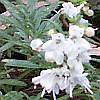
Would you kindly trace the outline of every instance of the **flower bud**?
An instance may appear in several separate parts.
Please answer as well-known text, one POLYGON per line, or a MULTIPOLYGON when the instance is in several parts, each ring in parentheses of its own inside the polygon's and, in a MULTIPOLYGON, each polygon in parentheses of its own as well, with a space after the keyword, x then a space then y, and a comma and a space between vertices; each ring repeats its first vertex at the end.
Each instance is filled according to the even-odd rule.
POLYGON ((48 35, 51 35, 55 33, 54 29, 50 29, 48 32, 48 35))
POLYGON ((94 15, 94 11, 92 10, 88 10, 87 13, 88 16, 93 16, 94 15))
POLYGON ((84 34, 89 37, 91 37, 95 35, 95 29, 91 28, 93 27, 89 27, 85 29, 85 33, 84 34))
POLYGON ((85 12, 89 10, 89 7, 88 6, 84 6, 82 10, 85 12))

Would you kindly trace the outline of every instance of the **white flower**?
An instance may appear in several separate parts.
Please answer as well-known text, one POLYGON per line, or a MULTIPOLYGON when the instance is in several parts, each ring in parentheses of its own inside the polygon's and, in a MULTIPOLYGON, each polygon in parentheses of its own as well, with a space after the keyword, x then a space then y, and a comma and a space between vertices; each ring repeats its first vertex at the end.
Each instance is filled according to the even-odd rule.
POLYGON ((63 64, 64 58, 64 53, 62 51, 58 50, 54 51, 54 58, 57 65, 59 65, 63 64))
POLYGON ((88 55, 90 55, 88 51, 92 48, 91 47, 88 41, 87 41, 83 38, 78 38, 74 39, 69 39, 67 40, 70 45, 66 48, 64 52, 67 56, 69 58, 67 59, 73 62, 69 62, 74 65, 76 65, 72 63, 75 62, 74 60, 78 59, 76 60, 83 62, 81 63, 85 63, 89 62, 90 58, 90 56, 88 55))
POLYGON ((51 62, 56 62, 57 65, 61 65, 62 64, 64 59, 64 55, 63 50, 64 52, 64 47, 66 43, 65 39, 63 34, 59 33, 55 34, 50 35, 52 36, 52 40, 50 40, 43 44, 42 49, 44 52, 45 50, 45 57, 46 61, 51 62))
POLYGON ((41 47, 43 43, 41 39, 37 38, 39 39, 35 39, 31 41, 30 46, 33 50, 40 51, 40 47, 41 47))
POLYGON ((53 41, 57 44, 59 44, 65 41, 65 38, 63 34, 62 33, 58 33, 56 34, 52 34, 51 36, 53 41))
POLYGON ((92 94, 94 93, 90 90, 91 87, 89 83, 89 81, 86 76, 89 74, 85 73, 84 73, 76 76, 71 76, 69 79, 69 84, 66 88, 66 92, 70 94, 70 97, 72 97, 72 92, 76 85, 78 84, 85 88, 92 94))
POLYGON ((42 92, 41 97, 43 97, 45 93, 46 90, 48 93, 51 93, 52 90, 53 94, 54 100, 56 100, 55 94, 58 94, 60 89, 63 90, 66 88, 66 82, 64 82, 68 80, 66 80, 69 75, 69 72, 65 66, 61 68, 57 68, 49 69, 41 71, 40 76, 32 78, 32 82, 36 85, 39 84, 44 88, 42 92))
POLYGON ((84 6, 84 3, 80 4, 78 7, 77 5, 77 9, 80 11, 84 6))
POLYGON ((71 18, 75 17, 75 15, 76 17, 78 13, 79 15, 80 11, 80 7, 76 8, 78 7, 74 7, 74 6, 71 2, 65 3, 65 1, 62 5, 64 9, 64 12, 71 18))
POLYGON ((93 16, 94 15, 94 11, 90 9, 90 10, 87 11, 87 15, 89 16, 93 16))
POLYGON ((90 9, 89 9, 83 13, 85 13, 85 14, 89 16, 93 16, 94 15, 94 11, 90 9))
POLYGON ((70 69, 70 71, 73 76, 82 74, 84 70, 84 68, 81 62, 76 59, 69 59, 68 58, 67 63, 70 69))
MULTIPOLYGON (((74 42, 69 38, 65 40, 67 41, 66 42, 64 46, 64 53, 67 57, 72 48, 74 44, 74 42)), ((72 53, 72 52, 71 51, 71 53, 72 53)))
MULTIPOLYGON (((39 76, 32 78, 32 82, 36 85, 39 84, 42 86, 43 90, 41 94, 41 97, 43 97, 45 93, 46 92, 51 93, 52 91, 54 100, 56 100, 56 94, 59 94, 59 91, 66 90, 67 93, 71 95, 69 96, 72 97, 72 93, 75 86, 79 84, 80 85, 85 88, 92 94, 94 93, 90 90, 91 87, 89 83, 89 81, 86 76, 88 75, 87 73, 83 73, 84 70, 83 63, 85 63, 89 62, 90 58, 89 49, 90 51, 91 47, 88 41, 87 41, 83 38, 82 37, 84 33, 84 29, 76 25, 71 25, 70 23, 69 31, 69 35, 70 35, 68 39, 65 39, 64 35, 60 33, 55 34, 51 34, 51 40, 49 40, 43 44, 43 42, 39 39, 35 39, 31 44, 31 48, 32 46, 34 50, 37 50, 39 47, 39 50, 43 50, 45 53, 45 60, 48 62, 52 62, 50 63, 56 62, 57 65, 63 65, 63 67, 59 68, 54 68, 41 71, 40 76, 39 76), (67 64, 63 61, 67 60, 67 64)), ((82 23, 83 23, 87 22, 83 19, 81 19, 82 23)), ((35 87, 36 89, 36 86, 35 87)))
POLYGON ((87 12, 89 10, 89 6, 84 6, 82 10, 85 12, 87 12))
MULTIPOLYGON (((87 41, 84 38, 75 38, 75 39, 71 39, 70 38, 66 40, 68 42, 66 42, 66 45, 64 49, 64 54, 68 57, 68 59, 81 59, 82 60, 81 57, 84 57, 80 55, 85 55, 86 54, 87 55, 88 54, 89 55, 88 51, 91 49, 91 47, 88 41, 87 41)), ((84 60, 87 59, 87 57, 86 58, 84 58, 84 60)), ((85 56, 84 56, 85 57, 85 56)))
POLYGON ((41 49, 46 52, 49 51, 47 52, 54 50, 54 46, 55 44, 54 45, 52 40, 49 40, 43 44, 41 48, 41 49))
MULTIPOLYGON (((43 70, 40 74, 40 76, 33 78, 32 77, 32 81, 35 85, 40 84, 49 94, 52 90, 53 91, 54 88, 56 84, 55 77, 56 76, 52 74, 52 70, 48 69, 49 70, 43 70)), ((58 94, 58 89, 57 92, 58 94)))
POLYGON ((75 46, 77 49, 78 47, 78 51, 76 52, 81 53, 82 53, 86 52, 91 49, 90 43, 86 40, 83 38, 79 38, 74 40, 75 46))
POLYGON ((55 50, 57 51, 53 51, 45 52, 45 60, 48 62, 52 62, 50 63, 56 62, 57 65, 61 65, 62 64, 64 59, 64 55, 62 51, 58 50, 60 51, 55 50))
POLYGON ((80 26, 70 24, 69 29, 69 37, 72 38, 78 38, 79 36, 79 38, 83 36, 84 32, 84 29, 79 27, 80 26))
POLYGON ((54 53, 50 51, 49 52, 45 52, 45 59, 47 62, 51 62, 51 63, 55 62, 54 57, 54 53))
POLYGON ((59 50, 60 49, 61 50, 63 46, 62 45, 64 44, 65 40, 64 35, 60 33, 56 33, 58 34, 53 34, 51 35, 52 39, 50 40, 49 40, 43 44, 42 49, 42 50, 46 51, 50 51, 59 50))
POLYGON ((89 62, 91 59, 89 52, 86 52, 79 54, 77 59, 83 63, 83 64, 88 63, 89 63, 89 62))
POLYGON ((95 35, 95 29, 91 27, 89 27, 85 29, 85 35, 89 37, 91 37, 95 35))

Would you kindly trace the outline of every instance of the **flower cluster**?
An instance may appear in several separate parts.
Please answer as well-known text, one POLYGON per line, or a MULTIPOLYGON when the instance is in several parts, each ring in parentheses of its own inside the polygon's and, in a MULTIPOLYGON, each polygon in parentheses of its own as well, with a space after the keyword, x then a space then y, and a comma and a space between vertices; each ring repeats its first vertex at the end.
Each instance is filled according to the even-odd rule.
MULTIPOLYGON (((83 65, 84 63, 88 63, 91 58, 90 55, 89 51, 91 48, 90 43, 86 40, 83 37, 84 34, 90 37, 94 35, 95 34, 95 30, 91 27, 87 27, 84 25, 88 24, 88 21, 82 18, 79 18, 81 19, 77 22, 78 24, 79 25, 70 23, 69 26, 69 37, 67 38, 61 33, 56 33, 54 34, 52 29, 52 33, 50 34, 51 31, 49 31, 49 35, 51 35, 51 39, 45 42, 44 44, 40 38, 32 40, 30 46, 31 46, 33 50, 40 52, 40 51, 44 51, 45 55, 44 54, 46 62, 55 63, 58 65, 63 66, 59 68, 54 68, 41 71, 40 76, 39 76, 32 78, 32 81, 35 85, 40 84, 43 88, 43 90, 41 96, 42 98, 46 92, 50 93, 53 92, 53 94, 54 100, 56 100, 56 94, 59 94, 59 91, 65 90, 70 96, 71 98, 72 96, 72 92, 76 85, 80 85, 86 89, 92 94, 94 93, 90 90, 91 87, 88 79, 87 78, 88 73, 84 73, 84 69, 83 65)), ((82 7, 84 7, 84 4, 80 4, 82 5, 76 7, 70 2, 66 3, 64 3, 62 4, 64 12, 68 16, 72 18, 77 16, 81 11, 81 9, 86 9, 82 7)))

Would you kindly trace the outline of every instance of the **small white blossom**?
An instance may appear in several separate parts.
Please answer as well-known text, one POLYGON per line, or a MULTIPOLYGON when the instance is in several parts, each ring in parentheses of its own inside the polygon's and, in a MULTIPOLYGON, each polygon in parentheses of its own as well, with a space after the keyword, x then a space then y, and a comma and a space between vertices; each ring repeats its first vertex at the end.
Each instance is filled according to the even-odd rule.
POLYGON ((65 1, 62 5, 64 9, 63 9, 66 14, 71 18, 75 17, 76 16, 80 13, 80 7, 78 7, 78 8, 74 6, 71 2, 65 3, 65 1))
POLYGON ((83 38, 77 38, 79 39, 75 39, 73 40, 76 48, 78 48, 78 52, 77 50, 78 53, 83 53, 89 50, 91 47, 89 42, 83 38))
MULTIPOLYGON (((70 61, 70 64, 74 64, 72 65, 75 66, 75 60, 81 61, 81 63, 85 63, 89 62, 89 61, 91 58, 89 52, 88 52, 91 48, 90 44, 87 42, 89 41, 87 41, 83 38, 77 38, 73 39, 69 39, 67 40, 68 42, 68 44, 70 44, 67 48, 69 49, 65 49, 64 53, 66 54, 68 58, 69 62, 67 62, 68 66, 69 64, 70 61)), ((69 66, 71 67, 73 66, 69 66)))
MULTIPOLYGON (((84 63, 84 61, 88 59, 89 60, 91 58, 89 57, 89 52, 88 52, 91 48, 90 44, 88 43, 88 41, 85 40, 84 38, 67 39, 66 41, 68 42, 66 44, 67 46, 65 46, 65 48, 64 48, 64 53, 68 57, 68 59, 77 59, 83 62, 82 63, 84 63), (86 56, 85 56, 86 53, 86 56), (84 58, 83 57, 84 57, 84 58), (83 60, 82 60, 83 59, 83 60)), ((87 61, 88 62, 88 61, 87 61)))
POLYGON ((89 10, 89 6, 85 6, 81 9, 85 12, 87 12, 89 10))
POLYGON ((90 9, 87 11, 87 15, 89 16, 93 16, 94 15, 94 11, 90 9))
POLYGON ((49 51, 50 52, 45 52, 45 59, 47 62, 51 62, 51 63, 55 62, 54 57, 54 53, 49 51))
POLYGON ((59 33, 55 34, 50 35, 52 36, 52 39, 47 41, 47 42, 43 44, 42 49, 44 52, 45 50, 45 57, 46 61, 51 62, 56 62, 57 65, 59 65, 63 64, 64 56, 64 52, 63 54, 65 44, 66 44, 65 38, 63 34, 59 33))
POLYGON ((84 6, 84 3, 80 4, 78 7, 77 5, 77 9, 80 11, 84 6))
POLYGON ((65 41, 65 38, 63 34, 62 33, 58 33, 56 34, 52 34, 51 36, 53 41, 57 44, 59 44, 65 41))
POLYGON ((40 51, 40 48, 43 43, 41 39, 37 38, 39 39, 35 39, 31 41, 30 46, 33 50, 40 51))
POLYGON ((69 37, 72 38, 78 38, 79 36, 79 38, 83 36, 84 32, 84 29, 79 27, 80 26, 70 24, 69 29, 69 37))
POLYGON ((94 15, 94 11, 90 9, 84 12, 87 16, 93 16, 94 15))
POLYGON ((77 59, 69 59, 68 58, 67 63, 70 69, 70 71, 73 76, 82 74, 84 70, 84 68, 80 60, 79 62, 77 59))
POLYGON ((89 27, 85 29, 85 35, 89 37, 91 37, 95 35, 95 29, 91 27, 89 27))
POLYGON ((39 84, 44 88, 42 92, 41 97, 43 97, 45 93, 46 90, 48 93, 51 93, 52 90, 53 94, 54 100, 56 100, 55 94, 58 94, 60 89, 63 90, 66 88, 66 82, 64 82, 68 80, 66 80, 69 75, 69 72, 66 67, 61 67, 63 68, 57 68, 49 69, 41 71, 40 76, 32 78, 32 82, 36 85, 39 84))
POLYGON ((50 40, 49 40, 43 44, 42 49, 42 50, 47 51, 53 51, 58 49, 59 50, 60 49, 61 50, 63 46, 62 45, 64 44, 65 40, 65 38, 63 34, 59 33, 55 34, 53 34, 51 35, 52 39, 50 40))
POLYGON ((86 76, 89 74, 86 73, 81 74, 76 76, 71 76, 69 79, 69 83, 66 88, 66 92, 71 95, 69 96, 72 97, 72 92, 76 85, 78 84, 85 88, 92 94, 94 93, 90 90, 91 87, 89 83, 89 81, 86 76))
POLYGON ((87 50, 87 52, 84 52, 78 55, 77 59, 83 63, 83 64, 88 63, 89 63, 90 59, 91 60, 90 54, 87 50))
POLYGON ((62 51, 58 50, 60 51, 55 50, 57 51, 53 51, 45 52, 45 60, 48 62, 52 62, 50 63, 56 62, 57 65, 61 65, 62 64, 64 59, 64 55, 62 51))

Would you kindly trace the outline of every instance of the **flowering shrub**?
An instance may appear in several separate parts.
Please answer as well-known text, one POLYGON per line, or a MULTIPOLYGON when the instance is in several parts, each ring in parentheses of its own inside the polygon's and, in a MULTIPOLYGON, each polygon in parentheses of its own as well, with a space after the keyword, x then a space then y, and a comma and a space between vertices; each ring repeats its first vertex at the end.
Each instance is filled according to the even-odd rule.
POLYGON ((58 100, 65 100, 69 98, 73 98, 75 96, 81 97, 81 95, 88 98, 89 97, 94 100, 96 100, 98 96, 99 92, 99 86, 97 82, 98 78, 99 71, 92 67, 89 63, 90 60, 100 62, 98 59, 93 59, 90 55, 100 55, 100 52, 98 48, 93 49, 92 45, 88 40, 95 36, 95 32, 98 28, 94 29, 88 20, 84 19, 84 15, 89 16, 89 17, 94 16, 94 12, 89 6, 86 0, 69 0, 69 2, 61 2, 57 1, 52 3, 48 2, 38 2, 38 0, 30 0, 24 4, 18 0, 15 4, 12 3, 7 0, 0 0, 8 10, 0 15, 0 40, 1 44, 0 50, 1 60, 0 65, 1 63, 0 74, 0 100, 14 100, 14 98, 17 100, 40 100, 43 96, 42 100, 49 99, 44 97, 47 94, 53 93, 53 97, 52 99, 56 100, 56 95, 58 95, 58 100), (34 89, 32 88, 32 92, 38 89, 39 83, 43 89, 40 97, 40 93, 36 96, 30 96, 26 91, 30 89, 30 87, 34 85, 34 89), (62 94, 60 98, 60 93, 67 93, 66 97, 62 94), (62 27, 65 25, 65 32, 62 27), (41 75, 37 76, 37 71, 41 75), (58 9, 59 5, 61 8, 58 9), (94 82, 94 84, 91 83, 94 82))
POLYGON ((85 2, 76 7, 70 2, 65 2, 62 4, 63 8, 61 8, 61 12, 64 12, 62 13, 67 15, 65 16, 71 21, 72 19, 72 22, 69 23, 69 29, 68 34, 69 32, 69 37, 67 38, 61 33, 51 33, 51 38, 53 39, 46 41, 48 42, 43 43, 41 39, 38 39, 32 40, 31 45, 32 49, 40 52, 43 51, 45 52, 45 60, 52 63, 56 62, 57 65, 61 65, 63 67, 59 68, 59 67, 57 68, 49 69, 41 71, 40 76, 33 78, 32 77, 32 81, 35 85, 40 84, 43 88, 43 90, 41 96, 42 98, 44 95, 46 90, 49 94, 52 90, 54 100, 56 100, 56 98, 55 94, 58 94, 60 90, 65 90, 66 92, 66 93, 70 94, 70 97, 72 97, 72 92, 76 85, 78 84, 85 88, 92 94, 94 93, 90 90, 91 87, 89 81, 86 76, 88 75, 88 73, 84 73, 84 69, 83 64, 88 63, 89 63, 91 53, 89 53, 89 50, 91 50, 91 47, 89 42, 83 38, 82 38, 84 34, 90 37, 95 35, 95 29, 91 28, 93 27, 88 27, 89 24, 87 20, 83 19, 82 15, 81 14, 81 10, 83 10, 85 14, 86 14, 89 16, 93 16, 94 14, 94 12, 92 10, 86 9, 85 4, 87 3, 85 2), (75 18, 77 19, 78 15, 80 17, 78 20, 75 20, 75 18), (87 24, 87 28, 86 26, 87 24))

